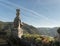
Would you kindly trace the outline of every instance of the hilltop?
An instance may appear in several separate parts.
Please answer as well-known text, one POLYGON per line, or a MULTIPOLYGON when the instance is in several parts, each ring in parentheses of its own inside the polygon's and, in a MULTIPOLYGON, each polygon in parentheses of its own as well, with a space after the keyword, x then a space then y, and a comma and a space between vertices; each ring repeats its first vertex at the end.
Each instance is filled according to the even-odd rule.
MULTIPOLYGON (((37 28, 31 25, 27 24, 23 22, 23 26, 22 27, 24 34, 28 33, 29 34, 37 34, 50 36, 54 37, 57 36, 58 32, 57 34, 57 30, 59 27, 50 28, 46 28, 42 27, 43 28, 37 28)), ((8 28, 12 29, 13 27, 13 22, 4 22, 0 21, 0 30, 2 30, 4 28, 8 28)))
MULTIPOLYGON (((24 22, 22 28, 24 33, 35 34, 40 34, 37 28, 36 28, 31 25, 29 25, 25 23, 24 22)), ((5 29, 3 28, 7 29, 5 28, 9 29, 8 28, 12 29, 13 27, 13 22, 4 22, 0 21, 0 30, 5 29)))

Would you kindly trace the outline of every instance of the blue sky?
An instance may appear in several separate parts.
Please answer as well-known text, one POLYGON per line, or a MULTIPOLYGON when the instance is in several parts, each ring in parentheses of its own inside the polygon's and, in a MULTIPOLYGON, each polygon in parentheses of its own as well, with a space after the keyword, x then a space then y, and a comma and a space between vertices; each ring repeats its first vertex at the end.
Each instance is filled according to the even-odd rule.
POLYGON ((24 22, 30 25, 32 25, 36 27, 60 27, 60 0, 0 0, 0 21, 6 21, 4 22, 9 21, 14 21, 14 19, 16 15, 16 9, 19 8, 20 8, 21 12, 20 13, 22 22, 24 22))

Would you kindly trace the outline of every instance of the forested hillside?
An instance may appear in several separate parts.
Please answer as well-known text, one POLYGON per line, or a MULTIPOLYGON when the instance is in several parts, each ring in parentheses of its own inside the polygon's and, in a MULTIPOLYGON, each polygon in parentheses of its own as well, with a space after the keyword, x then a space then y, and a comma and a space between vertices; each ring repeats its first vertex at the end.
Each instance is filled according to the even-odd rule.
MULTIPOLYGON (((31 25, 29 25, 25 23, 24 22, 22 28, 24 33, 35 34, 39 34, 39 31, 36 29, 38 28, 36 28, 31 25)), ((3 31, 1 30, 5 28, 6 29, 13 29, 14 27, 13 26, 13 22, 4 22, 0 21, 0 30, 3 31)))

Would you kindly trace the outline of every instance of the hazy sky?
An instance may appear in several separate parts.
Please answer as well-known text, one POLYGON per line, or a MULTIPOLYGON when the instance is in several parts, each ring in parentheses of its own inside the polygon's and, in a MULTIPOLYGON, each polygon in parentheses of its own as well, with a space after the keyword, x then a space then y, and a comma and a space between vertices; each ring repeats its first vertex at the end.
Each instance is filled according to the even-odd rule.
POLYGON ((55 26, 60 27, 60 0, 0 0, 0 21, 13 21, 16 15, 16 8, 20 8, 21 12, 20 11, 21 17, 22 22, 24 22, 30 25, 32 25, 36 27, 57 27, 55 26))

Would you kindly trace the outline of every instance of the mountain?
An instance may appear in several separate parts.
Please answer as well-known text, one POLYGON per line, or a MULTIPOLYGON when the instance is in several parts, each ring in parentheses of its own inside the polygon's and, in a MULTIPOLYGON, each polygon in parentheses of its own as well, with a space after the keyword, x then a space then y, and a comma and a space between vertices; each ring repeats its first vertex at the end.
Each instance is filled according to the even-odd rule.
MULTIPOLYGON (((54 37, 58 35, 57 30, 59 27, 49 28, 43 28, 45 27, 39 28, 34 27, 31 25, 29 25, 25 23, 24 22, 22 28, 24 33, 35 34, 45 35, 49 36, 53 36, 54 37)), ((10 31, 13 27, 13 22, 4 22, 0 21, 0 31, 3 31, 1 30, 5 28, 6 29, 10 28, 10 31)))
MULTIPOLYGON (((25 23, 24 22, 22 28, 24 33, 35 34, 40 34, 37 28, 36 28, 31 25, 29 25, 25 23)), ((0 21, 0 31, 2 31, 2 29, 6 29, 10 28, 10 30, 13 29, 13 22, 4 22, 0 21)))
POLYGON ((24 31, 24 33, 36 34, 40 34, 37 28, 36 28, 31 25, 29 25, 25 23, 24 22, 22 28, 24 31))
POLYGON ((59 27, 49 28, 45 28, 41 27, 43 28, 38 28, 39 31, 41 35, 53 36, 54 37, 58 35, 57 30, 59 27))

